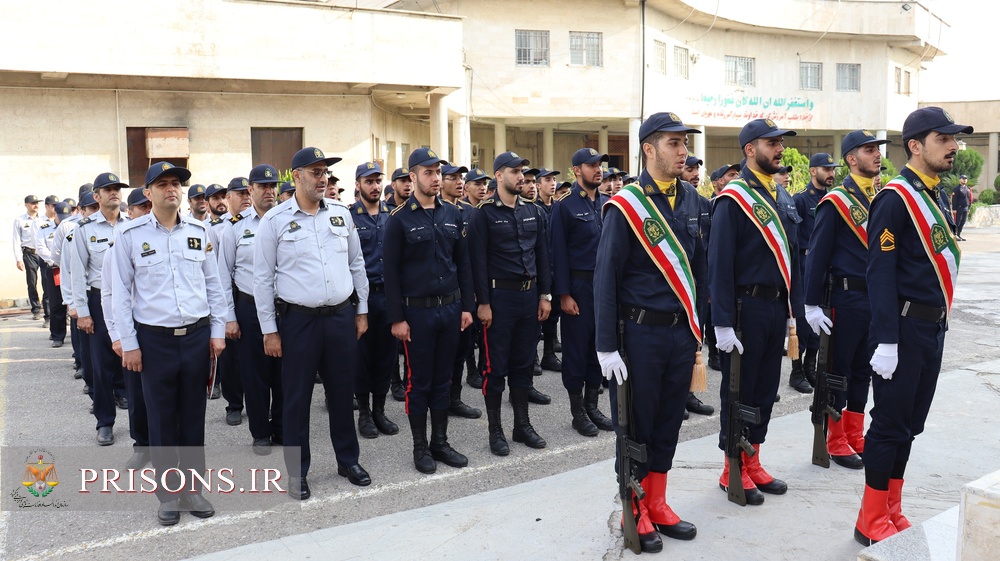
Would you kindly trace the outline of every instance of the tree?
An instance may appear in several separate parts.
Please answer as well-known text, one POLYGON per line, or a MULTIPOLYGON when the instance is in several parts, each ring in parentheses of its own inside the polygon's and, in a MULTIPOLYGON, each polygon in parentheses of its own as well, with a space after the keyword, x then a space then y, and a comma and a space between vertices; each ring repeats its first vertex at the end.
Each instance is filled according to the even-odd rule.
POLYGON ((790 174, 789 184, 787 190, 791 195, 803 190, 811 179, 809 172, 809 158, 802 154, 795 148, 789 147, 784 150, 781 161, 782 165, 787 166, 792 166, 792 170, 790 174))
POLYGON ((973 149, 966 149, 957 151, 952 170, 948 172, 940 174, 941 184, 950 191, 958 184, 960 175, 965 174, 968 178, 968 186, 971 187, 976 185, 984 164, 984 160, 983 156, 973 149))

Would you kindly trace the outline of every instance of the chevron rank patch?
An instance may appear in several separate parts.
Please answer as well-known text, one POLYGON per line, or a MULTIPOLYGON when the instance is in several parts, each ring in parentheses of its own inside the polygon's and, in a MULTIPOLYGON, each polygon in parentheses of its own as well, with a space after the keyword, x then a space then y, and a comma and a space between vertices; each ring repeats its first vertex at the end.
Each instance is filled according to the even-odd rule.
POLYGON ((887 228, 879 235, 880 243, 880 248, 882 252, 887 252, 895 250, 894 236, 887 228))

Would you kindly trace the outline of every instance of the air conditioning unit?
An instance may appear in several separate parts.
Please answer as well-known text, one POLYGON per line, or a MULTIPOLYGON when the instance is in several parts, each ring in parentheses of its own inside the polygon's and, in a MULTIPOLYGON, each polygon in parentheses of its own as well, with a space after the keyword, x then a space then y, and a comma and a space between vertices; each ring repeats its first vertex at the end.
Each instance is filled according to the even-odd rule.
POLYGON ((478 158, 480 154, 480 146, 478 142, 472 142, 471 145, 471 153, 472 159, 478 159, 478 158))

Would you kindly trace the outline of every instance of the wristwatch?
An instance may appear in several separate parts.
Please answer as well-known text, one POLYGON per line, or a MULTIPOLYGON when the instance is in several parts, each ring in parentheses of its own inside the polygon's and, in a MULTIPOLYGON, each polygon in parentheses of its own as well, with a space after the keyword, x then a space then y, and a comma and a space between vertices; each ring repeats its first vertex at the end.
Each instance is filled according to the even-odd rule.
POLYGON ((542 300, 551 302, 552 300, 552 295, 550 294, 540 294, 540 299, 542 300))

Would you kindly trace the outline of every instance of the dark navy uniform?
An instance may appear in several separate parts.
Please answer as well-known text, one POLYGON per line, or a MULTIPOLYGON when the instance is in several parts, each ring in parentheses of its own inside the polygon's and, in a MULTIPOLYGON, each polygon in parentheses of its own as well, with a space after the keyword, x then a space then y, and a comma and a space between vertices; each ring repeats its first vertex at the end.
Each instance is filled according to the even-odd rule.
MULTIPOLYGON (((804 278, 804 271, 806 259, 811 247, 816 218, 816 208, 822 198, 828 192, 824 189, 819 189, 811 182, 804 190, 796 194, 792 198, 801 221, 798 225, 799 262, 800 266, 799 270, 800 278, 804 278)), ((812 351, 810 356, 815 354, 819 347, 819 336, 815 334, 809 326, 804 317, 799 317, 797 323, 797 333, 800 344, 800 352, 812 351)), ((814 363, 810 365, 807 360, 806 367, 808 372, 810 367, 815 367, 814 363)))
MULTIPOLYGON (((481 325, 477 328, 478 320, 473 309, 473 325, 460 333, 456 356, 452 370, 451 387, 451 413, 470 418, 477 418, 481 417, 481 411, 470 408, 462 402, 460 398, 463 374, 466 368, 466 364, 470 357, 474 357, 474 341, 481 332, 481 325)), ((477 209, 466 201, 459 199, 456 206, 460 212, 463 230, 467 233, 471 216, 477 209)), ((474 301, 474 289, 472 296, 474 301)))

